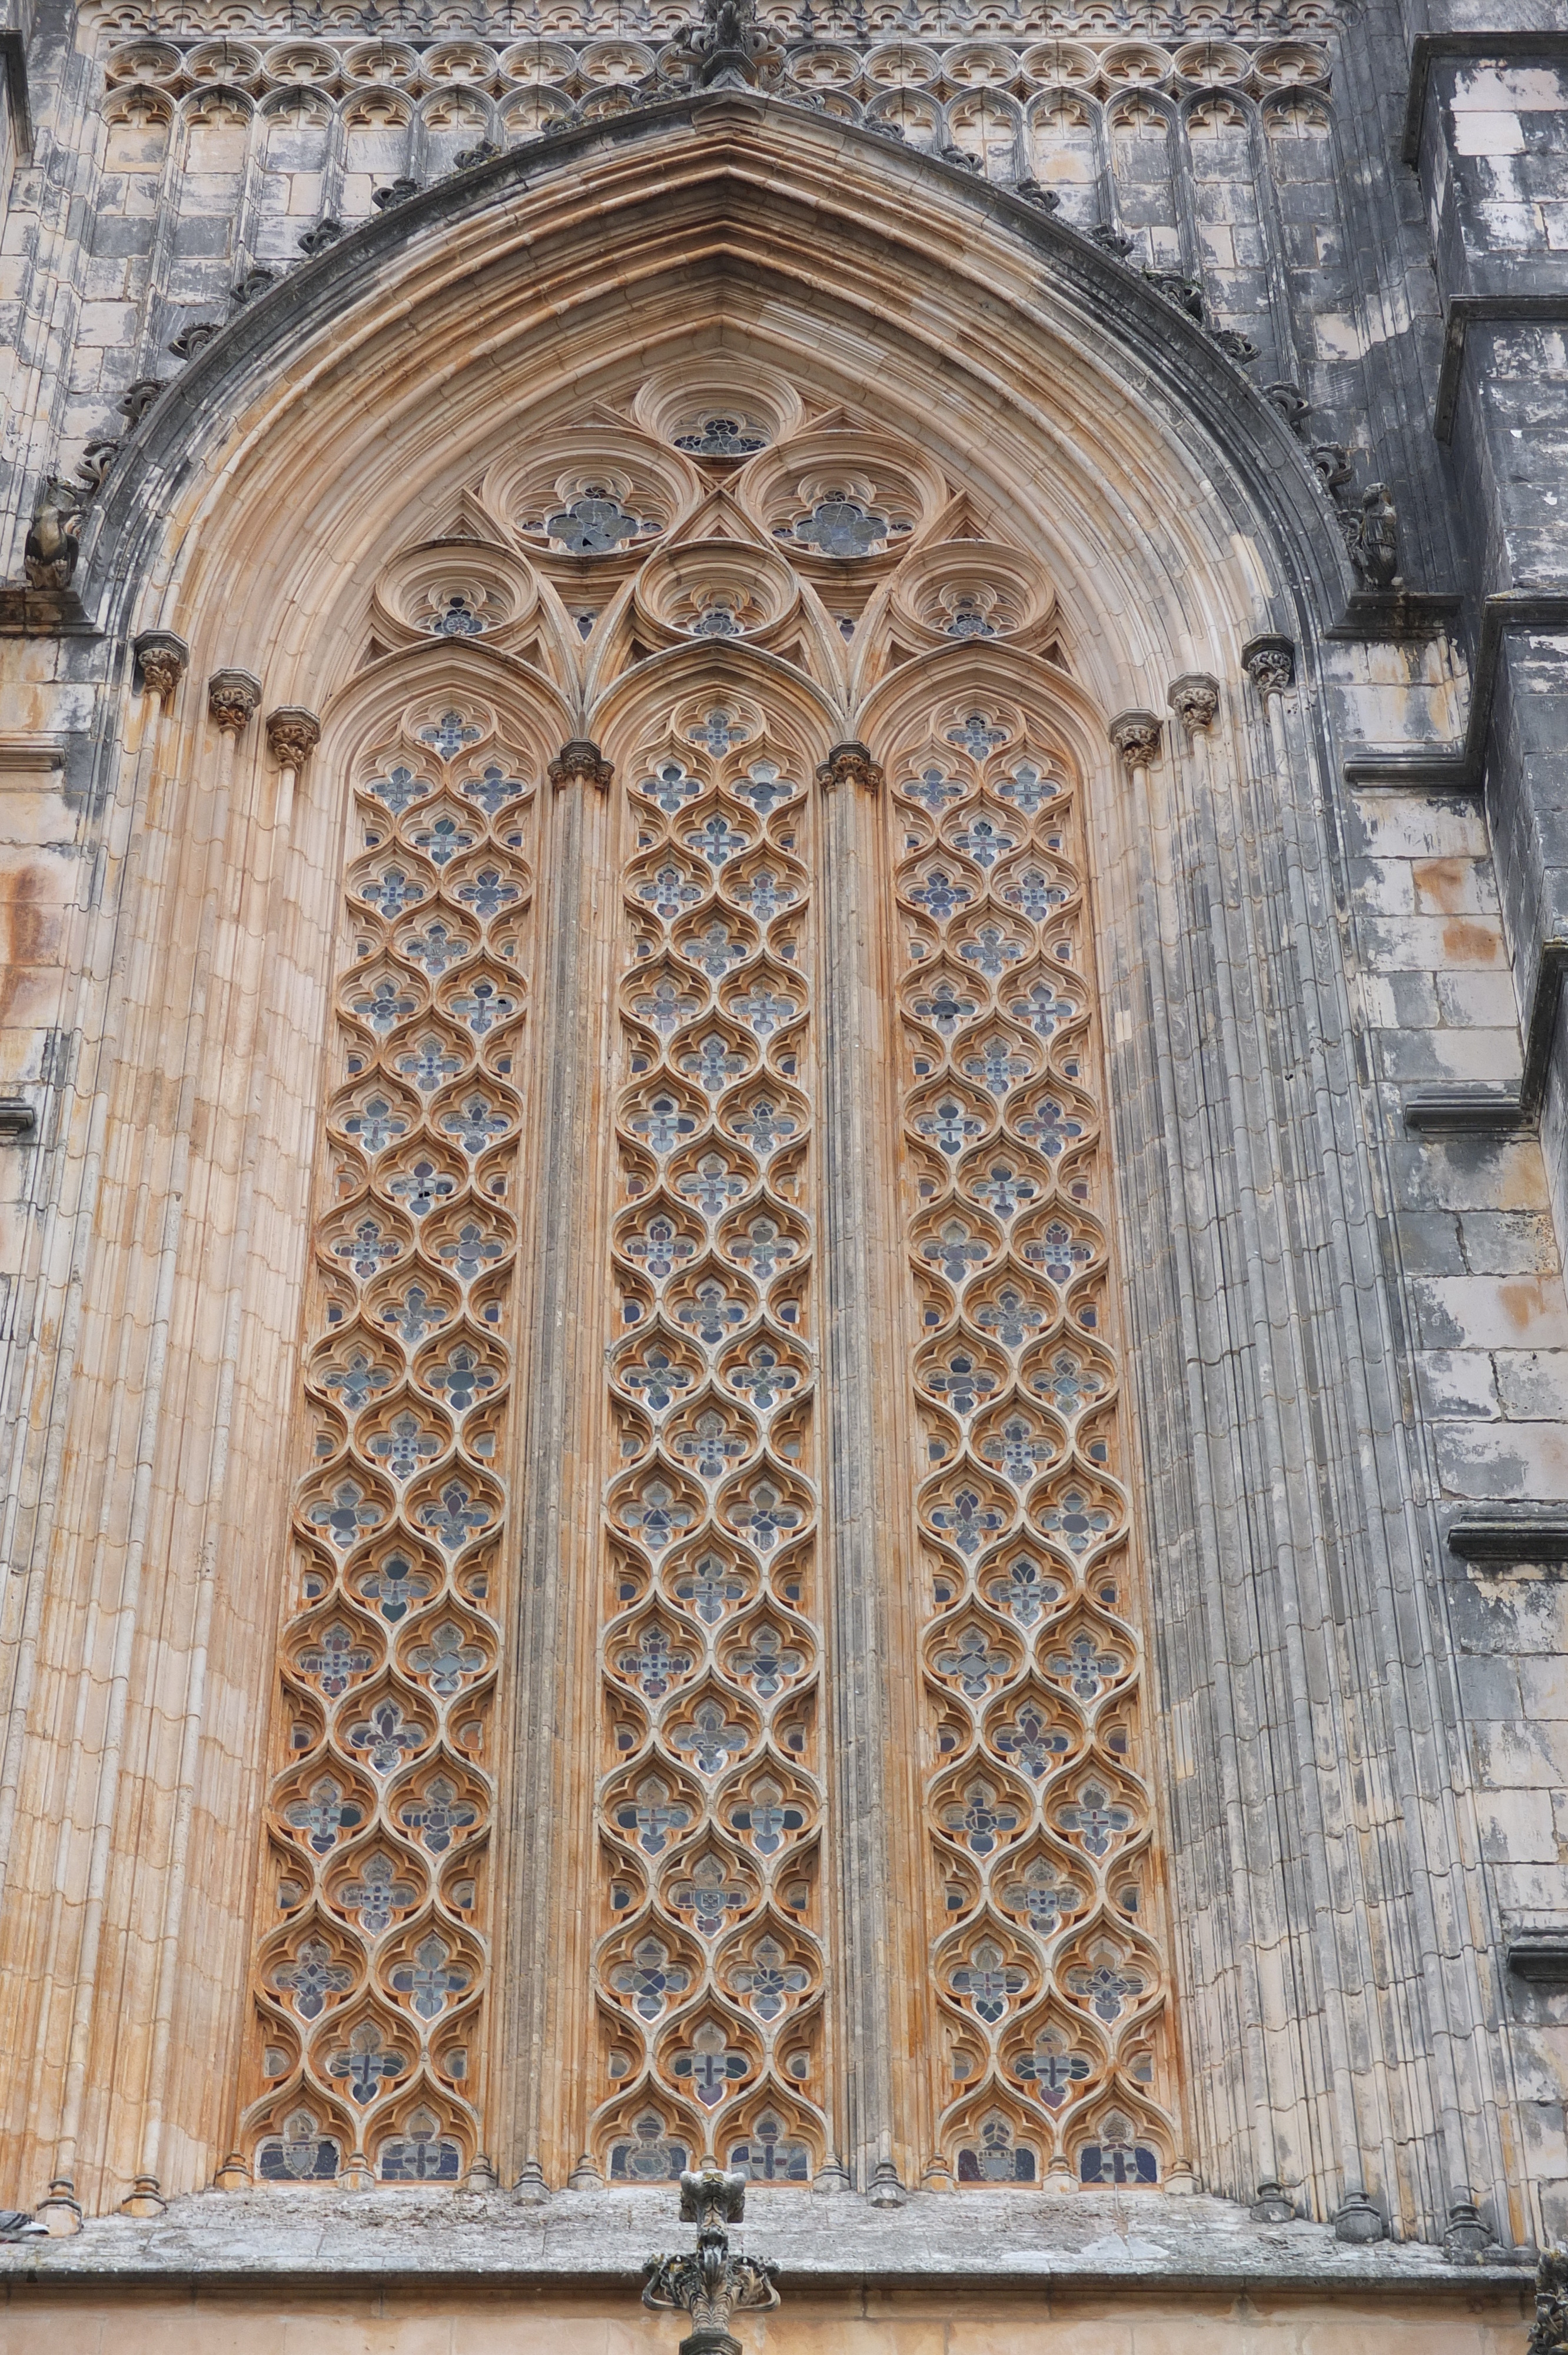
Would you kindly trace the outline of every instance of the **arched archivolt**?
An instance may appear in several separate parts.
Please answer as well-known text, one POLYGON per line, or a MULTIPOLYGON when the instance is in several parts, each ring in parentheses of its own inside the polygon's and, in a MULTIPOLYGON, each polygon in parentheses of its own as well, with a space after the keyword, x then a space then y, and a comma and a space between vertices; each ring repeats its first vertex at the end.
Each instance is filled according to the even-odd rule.
MULTIPOLYGON (((903 1498, 911 1554, 980 1573, 943 1533, 959 1509, 959 1466, 1067 1582, 1051 1610, 1064 1657, 1109 1658, 1136 1629, 1130 1583, 1104 1602, 1057 1533, 1082 1513, 1107 1559, 1131 1524, 1126 1439, 1114 1439, 1113 1223, 1103 1166, 1070 1194, 1106 1135, 1093 1054, 1065 1061, 1097 1009, 1083 813, 1086 795, 1112 796, 1103 723, 1154 679, 1233 666, 1261 623, 1290 618, 1287 582, 1336 577, 1341 557, 1287 431, 1195 330, 1070 236, 948 168, 844 133, 830 175, 819 123, 789 108, 662 109, 592 134, 595 170, 585 181, 581 136, 505 159, 347 240, 262 299, 194 366, 178 400, 208 417, 228 398, 228 432, 205 425, 175 440, 172 410, 155 411, 112 487, 87 577, 109 620, 179 628, 193 645, 193 676, 242 663, 262 678, 267 704, 323 710, 322 747, 301 791, 294 869, 344 1061, 323 1079, 323 1190, 312 1258, 302 1413, 325 1445, 301 1471, 282 1574, 267 1532, 246 1532, 235 1575, 303 1577, 290 1590, 277 1778, 303 1762, 362 1810, 338 1827, 390 1859, 393 1885, 417 1891, 385 1927, 323 1967, 348 1970, 349 2024, 408 2066, 381 2073, 361 2122, 399 2147, 394 2167, 471 2168, 483 2151, 482 2042, 447 2067, 483 1977, 486 1934, 447 1892, 468 1881, 429 1848, 433 1817, 478 1847, 494 1786, 454 1695, 438 1696, 378 1596, 429 1580, 418 1611, 481 1661, 464 1692, 511 1673, 461 1545, 448 1560, 440 1486, 463 1441, 416 1355, 381 1357, 388 1319, 349 1304, 337 1243, 354 1248, 350 1210, 429 1257, 410 1209, 364 1158, 366 1120, 404 1122, 393 1150, 421 1153, 454 1187, 426 1217, 455 1222, 524 1134, 518 1077, 461 1035, 452 971, 408 954, 388 866, 432 902, 512 859, 537 879, 552 759, 568 740, 590 736, 615 770, 606 893, 624 960, 615 970, 613 1125, 626 1196, 599 1207, 605 1301, 636 1300, 649 1249, 668 1249, 671 1273, 641 1300, 673 1383, 656 1420, 645 1387, 605 1387, 632 1451, 603 1487, 604 1560, 630 1565, 604 1618, 597 1804, 607 1970, 641 1970, 614 1942, 630 1919, 663 1949, 667 2001, 655 2022, 608 1981, 588 2041, 603 2068, 581 2126, 590 2158, 630 2180, 710 2123, 737 2147, 800 2145, 812 2166, 834 2149, 811 1871, 785 1903, 789 1842, 821 1852, 821 1730, 801 1706, 815 1673, 809 1573, 797 1598, 779 1589, 779 1565, 806 1559, 822 1529, 810 1464, 821 919, 815 772, 833 746, 858 737, 885 771, 881 920, 896 982, 895 1044, 903 1153, 914 1176, 903 1242, 909 1301, 938 1273, 943 1222, 998 1216, 972 1184, 965 1138, 1016 1151, 1035 1191, 939 1299, 936 1338, 999 1362, 1015 1436, 922 1389, 926 1358, 901 1359, 910 1413, 945 1441, 903 1498), (348 1692, 323 1697, 303 1653, 342 1652, 323 1611, 371 1658, 352 1689, 399 1712, 397 1776, 384 1786, 349 1737, 348 1692), (460 1091, 482 1069, 499 1114, 518 1100, 474 1159, 459 1132, 430 1131, 416 1070, 426 1027, 460 1091), (445 1940, 448 1981, 434 2027, 407 2008, 377 1941, 445 1940), (795 604, 732 610, 741 645, 703 632, 747 552, 756 583, 789 575, 795 604), (929 938, 927 963, 956 992, 950 1036, 907 1004, 912 938, 929 938), (689 1448, 728 1447, 726 1417, 773 1381, 774 1400, 709 1490, 689 1448), (783 1973, 800 2041, 760 2020, 740 1971, 783 1973), (853 597, 820 535, 880 515, 853 597), (762 1695, 729 1638, 807 1664, 762 1695), (655 1710, 624 1657, 690 1657, 655 1710), (385 1038, 355 1009, 355 970, 373 968, 394 1027, 385 1038), (319 1366, 367 1382, 387 1372, 352 1427, 319 1366), (779 1166, 795 1174, 776 1185, 745 1136, 790 1122, 779 1166), (359 1489, 347 1550, 333 1550, 334 1480, 359 1489), (874 469, 918 459, 907 517, 874 469), (528 789, 491 813, 480 758, 528 789), (324 1317, 363 1335, 366 1369, 348 1369, 324 1317), (399 765, 419 790, 395 808, 369 787, 399 765), (906 789, 932 766, 958 788, 928 807, 906 789), (1072 1361, 1009 1356, 1002 1322, 1072 1361), (739 1324, 709 1343, 702 1319, 744 1297, 739 1324), (821 469, 857 443, 865 486, 821 469), (1029 1386, 1035 1372, 1073 1389, 1073 1413, 1029 1386), (458 831, 483 817, 472 845, 424 825, 426 804, 458 831), (696 2103, 694 2071, 724 2074, 722 2100, 696 2103), (937 868, 968 897, 937 919, 937 868), (574 548, 551 516, 572 517, 604 549, 574 548), (1011 1477, 1033 1444, 1039 1497, 1011 1477), (705 1904, 724 1918, 714 1942, 691 1927, 705 1904), (1058 625, 1074 654, 1070 678, 1050 646, 1058 625), (675 1142, 662 1162, 652 1125, 668 1118, 675 1142), (754 1544, 758 1512, 775 1516, 774 1544, 754 1544)), ((946 1823, 948 1770, 1004 1793, 1021 1753, 996 1739, 991 1705, 1077 1706, 987 1589, 934 1604, 911 1642, 938 1743, 950 1685, 938 1619, 969 1607, 1008 1668, 926 1778, 927 1969, 936 1979, 949 1922, 934 1860, 952 1850, 953 1923, 989 1925, 1003 1950, 1020 1917, 946 1823)), ((343 2138, 346 2083, 275 1988, 257 1994, 246 2113, 260 2143, 343 2138), (285 2065, 266 2077, 264 2017, 285 2065)), ((1150 1776, 1109 1742, 1139 1738, 1122 1668, 1079 1713, 1062 1806, 1136 1817, 1147 1858, 1150 1776)), ((1021 1784, 1009 1841, 1083 1899, 1060 1913, 1075 1936, 1117 1891, 1096 1881, 1081 1827, 1021 1784)), ((1147 2040, 1148 2076, 1096 2046, 1098 2086, 1162 2166, 1180 2154, 1170 2051, 1147 2040)), ((1012 2067, 1013 2044, 990 2056, 999 2115, 1076 2164, 1012 2067)), ((344 1926, 337 1834, 324 1861, 300 1860, 311 1915, 344 1926)), ((506 1508, 496 1454, 450 1474, 494 1530, 506 1508)), ((293 1857, 287 1806, 314 1803, 275 1780, 268 1805, 269 1858, 293 1857)), ((532 953, 519 929, 517 960, 492 931, 474 932, 488 983, 504 995, 508 972, 532 953)), ((509 1398, 517 1380, 483 1353, 504 1334, 452 1299, 477 1356, 509 1398)), ((985 2122, 966 2112, 935 2153, 954 2173, 985 2122)), ((467 1278, 490 1303, 515 1261, 514 1242, 467 1278)), ((1071 2016, 1073 1990, 1040 1975, 1035 2000, 1048 2022, 1071 2016)), ((437 1251, 427 1301, 443 1301, 449 1263, 437 1251)), ((440 921, 459 934, 479 902, 454 902, 440 921)))

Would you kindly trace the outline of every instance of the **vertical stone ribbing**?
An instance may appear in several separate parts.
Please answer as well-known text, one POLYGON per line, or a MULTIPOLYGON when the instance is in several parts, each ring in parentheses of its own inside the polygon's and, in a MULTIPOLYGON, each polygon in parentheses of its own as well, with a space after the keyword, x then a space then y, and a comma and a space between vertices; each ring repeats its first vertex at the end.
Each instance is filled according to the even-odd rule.
POLYGON ((506 2014, 500 2116, 504 2168, 543 2159, 555 2180, 571 2165, 571 2124, 559 2097, 577 2066, 575 1990, 587 1968, 579 1891, 562 1871, 564 1820, 586 1845, 591 1768, 584 1753, 590 1703, 573 1638, 590 1606, 599 1446, 585 1412, 600 1344, 599 1289, 588 1252, 572 1242, 596 1231, 600 1180, 609 932, 595 916, 609 860, 610 766, 590 741, 572 741, 552 763, 543 870, 546 878, 535 1067, 532 1288, 523 1344, 529 1397, 521 1463, 509 1777, 500 1846, 505 1879, 501 1972, 506 2014))
POLYGON ((842 2041, 840 2099, 844 2159, 858 2188, 897 2181, 891 2143, 895 2123, 890 1815, 886 1543, 877 1480, 881 1448, 872 1272, 875 1240, 887 1223, 880 1197, 886 1167, 874 1008, 881 1000, 876 798, 882 776, 860 745, 837 746, 819 773, 822 836, 823 984, 823 1219, 826 1305, 826 1405, 836 1966, 842 2041))

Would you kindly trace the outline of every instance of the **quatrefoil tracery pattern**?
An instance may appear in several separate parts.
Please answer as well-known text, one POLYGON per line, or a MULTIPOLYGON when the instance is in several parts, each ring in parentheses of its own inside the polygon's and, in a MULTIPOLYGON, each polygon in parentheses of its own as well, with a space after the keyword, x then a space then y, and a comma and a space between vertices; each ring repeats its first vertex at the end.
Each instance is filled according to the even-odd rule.
POLYGON ((257 2096, 247 2114, 247 2153, 261 2179, 324 2179, 366 2164, 383 2180, 459 2180, 478 2152, 485 1996, 484 1863, 493 1796, 493 1718, 507 1500, 501 1475, 511 1368, 511 1314, 532 877, 526 852, 535 793, 478 715, 439 709, 409 714, 401 739, 356 776, 346 898, 347 956, 337 994, 338 1083, 325 1113, 332 1195, 318 1229, 304 1383, 310 1465, 296 1492, 290 1607, 282 1633, 277 1768, 269 1796, 263 1926, 257 1969, 257 2096))
POLYGON ((1107 1326, 1103 1161, 1076 776, 1020 709, 932 711, 929 739, 906 746, 895 775, 906 1199, 920 1336, 913 1369, 923 1476, 918 1494, 927 1603, 921 1644, 928 1709, 927 1815, 942 1924, 931 1962, 946 2036, 938 2101, 944 2163, 959 2184, 1037 2181, 1052 2165, 1085 2182, 1156 2180, 1172 2154, 1149 1792, 1138 1771, 1139 1660, 1124 1489, 1118 1478, 1118 1369, 1107 1326))
POLYGON ((609 1613, 601 1644, 608 1754, 598 1809, 609 1902, 596 1960, 607 2080, 592 2143, 611 2181, 668 2179, 705 2147, 761 2180, 805 2180, 824 2152, 819 1859, 821 1821, 817 1690, 821 1655, 812 1452, 810 854, 810 766, 756 724, 718 736, 690 724, 715 704, 712 694, 672 718, 667 745, 627 770, 631 848, 624 877, 626 964, 621 996, 623 1090, 616 1109, 620 1195, 613 1244, 621 1330, 610 1372, 623 1466, 606 1500, 609 1613))

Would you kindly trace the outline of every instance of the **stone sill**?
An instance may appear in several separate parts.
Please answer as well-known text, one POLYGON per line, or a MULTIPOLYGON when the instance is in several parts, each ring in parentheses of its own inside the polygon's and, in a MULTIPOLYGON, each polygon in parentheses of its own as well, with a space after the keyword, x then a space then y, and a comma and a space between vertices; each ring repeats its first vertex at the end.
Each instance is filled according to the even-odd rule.
MULTIPOLYGON (((784 2297, 871 2290, 980 2296, 1113 2287, 1211 2289, 1233 2298, 1242 2288, 1464 2298, 1499 2289, 1520 2297, 1531 2288, 1528 2260, 1458 2264, 1425 2243, 1346 2244, 1323 2224, 1256 2224, 1244 2207, 1216 2199, 1144 2192, 914 2192, 901 2209, 874 2208, 857 2195, 753 2188, 740 2245, 779 2262, 784 2297)), ((673 2190, 562 2191, 528 2205, 510 2194, 411 2188, 352 2193, 281 2187, 181 2197, 153 2220, 115 2215, 90 2220, 71 2238, 0 2244, 0 2274, 10 2287, 275 2294, 279 2286, 475 2290, 595 2292, 636 2301, 647 2253, 686 2243, 673 2190)))

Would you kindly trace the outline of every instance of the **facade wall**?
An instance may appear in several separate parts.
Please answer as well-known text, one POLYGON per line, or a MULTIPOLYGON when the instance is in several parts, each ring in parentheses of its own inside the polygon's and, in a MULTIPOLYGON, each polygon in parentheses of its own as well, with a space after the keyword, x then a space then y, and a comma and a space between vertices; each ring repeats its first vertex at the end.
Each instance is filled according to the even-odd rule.
MULTIPOLYGON (((1051 579, 1061 635, 1031 650, 1069 681, 1105 1027, 1129 1485, 1146 1531, 1154 1803, 1169 1853, 1184 2147, 1163 2152, 1233 2198, 1264 2180, 1313 2214, 1439 2239, 1467 2186, 1503 2241, 1531 2242, 1561 2221, 1561 2022, 1551 1976, 1520 1978, 1510 1949, 1567 1930, 1559 1564, 1568 1501, 1563 1124, 1557 1073, 1563 525, 1558 37, 1515 25, 1406 25, 1390 6, 1226 19, 1076 16, 778 27, 773 98, 648 104, 641 80, 684 13, 601 37, 560 21, 45 9, 26 45, 36 141, 16 154, 0 236, 10 374, 0 474, 16 588, 2 593, 0 1094, 9 1725, 0 1789, 14 1945, 5 2093, 12 2195, 30 2204, 53 2179, 57 2220, 209 2180, 231 2150, 239 2113, 281 1550, 301 1458, 328 1428, 295 1398, 344 872, 344 715, 362 668, 408 648, 374 600, 398 553, 447 538, 525 548, 496 504, 519 437, 635 414, 667 441, 649 384, 710 398, 773 371, 815 417, 895 427, 969 504, 954 541, 1016 537, 1051 579), (75 476, 83 553, 73 585, 22 584, 23 541, 45 478, 75 476), (326 725, 321 756, 291 766, 268 716, 303 706, 326 725), (1372 481, 1392 490, 1398 552, 1356 539, 1372 481), (131 639, 172 630, 185 643, 166 692, 131 639), (255 687, 233 727, 207 682, 238 666, 255 687)), ((495 2080, 507 2176, 544 2151, 558 2183, 601 2092, 578 1885, 599 1497, 572 1484, 595 1294, 536 1243, 519 1317, 519 1593, 498 1718, 508 2008, 495 2080), (573 1988, 547 1980, 551 1952, 573 1957, 573 1988)), ((850 1411, 895 1352, 884 1306, 826 1355, 829 1756, 880 1757, 870 1777, 829 1768, 826 1821, 917 1822, 884 1544, 892 1432, 850 1411)), ((916 1962, 907 1870, 865 1842, 825 1966, 835 2077, 821 2105, 859 2188, 946 2164, 908 2082, 916 1962)), ((844 878, 895 855, 824 794, 830 1156, 855 1139, 821 1199, 840 1268, 869 1235, 889 1282, 887 1073, 871 1052, 885 976, 844 878)), ((541 865, 560 935, 540 1200, 575 1233, 602 1225, 599 1100, 609 976, 593 815, 555 803, 541 865)), ((601 590, 562 574, 532 665, 558 741, 629 727, 615 679, 651 655, 630 620, 612 660, 592 635, 601 590)), ((780 654, 813 684, 812 743, 903 741, 892 691, 836 644, 780 654)), ((919 614, 878 618, 891 675, 919 641, 919 614)))

